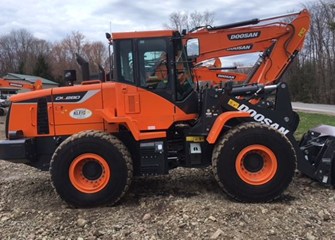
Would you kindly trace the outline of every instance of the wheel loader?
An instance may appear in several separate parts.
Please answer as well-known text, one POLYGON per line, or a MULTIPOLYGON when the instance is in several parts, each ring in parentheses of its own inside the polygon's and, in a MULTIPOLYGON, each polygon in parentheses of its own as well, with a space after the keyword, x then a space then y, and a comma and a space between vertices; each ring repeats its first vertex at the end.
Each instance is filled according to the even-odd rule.
MULTIPOLYGON (((221 188, 232 198, 242 202, 268 202, 280 197, 292 180, 296 166, 314 177, 332 165, 332 159, 328 161, 315 154, 322 143, 317 129, 306 135, 300 147, 293 135, 299 123, 299 117, 292 109, 287 83, 276 79, 269 84, 257 83, 238 85, 230 80, 222 88, 216 87, 199 88, 192 74, 188 55, 185 46, 187 36, 172 30, 114 33, 107 36, 113 48, 113 81, 88 80, 79 85, 41 90, 12 96, 6 123, 6 140, 0 141, 0 159, 18 163, 24 163, 42 170, 49 170, 53 186, 61 198, 71 205, 82 207, 90 207, 108 203, 115 204, 122 198, 129 188, 133 178, 139 176, 169 174, 169 170, 179 167, 194 168, 205 168, 211 166, 216 180, 221 188)), ((305 24, 297 29, 292 26, 293 35, 298 34, 300 38, 304 38, 309 27, 309 13, 303 10, 305 24)), ((330 172, 322 172, 324 183, 334 183, 330 172)), ((287 58, 291 60, 291 55, 284 50, 287 58)), ((235 40, 237 45, 244 39, 235 40)), ((235 27, 244 26, 244 22, 235 27)), ((210 34, 221 28, 216 28, 210 34)), ((327 153, 327 160, 331 154, 327 153)))

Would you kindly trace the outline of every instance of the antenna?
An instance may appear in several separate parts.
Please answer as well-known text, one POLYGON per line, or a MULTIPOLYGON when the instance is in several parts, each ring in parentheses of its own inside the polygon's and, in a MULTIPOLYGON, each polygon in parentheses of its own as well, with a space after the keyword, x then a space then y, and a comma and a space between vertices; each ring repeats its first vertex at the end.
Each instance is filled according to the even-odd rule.
POLYGON ((113 78, 113 66, 112 57, 113 57, 111 53, 111 44, 112 42, 111 41, 112 23, 110 20, 110 30, 108 35, 106 32, 106 36, 109 41, 108 48, 108 53, 109 57, 108 55, 109 63, 109 80, 110 82, 113 78))

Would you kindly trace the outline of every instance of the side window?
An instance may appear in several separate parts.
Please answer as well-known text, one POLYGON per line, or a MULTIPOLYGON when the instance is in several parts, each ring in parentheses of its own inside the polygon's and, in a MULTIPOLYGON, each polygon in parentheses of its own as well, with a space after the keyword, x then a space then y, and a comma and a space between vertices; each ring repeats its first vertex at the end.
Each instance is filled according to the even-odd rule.
POLYGON ((175 55, 176 73, 176 84, 177 100, 179 101, 184 99, 191 92, 192 92, 194 88, 194 84, 187 59, 184 49, 181 49, 176 51, 175 55))
POLYGON ((120 51, 119 60, 120 62, 119 81, 122 82, 134 83, 134 66, 133 55, 132 42, 131 40, 125 40, 120 42, 120 46, 119 47, 120 51))
POLYGON ((167 60, 166 41, 162 39, 147 39, 143 40, 139 40, 138 45, 139 43, 139 59, 140 67, 139 65, 140 75, 140 83, 141 87, 152 89, 163 89, 167 87, 168 81, 168 67, 167 60))

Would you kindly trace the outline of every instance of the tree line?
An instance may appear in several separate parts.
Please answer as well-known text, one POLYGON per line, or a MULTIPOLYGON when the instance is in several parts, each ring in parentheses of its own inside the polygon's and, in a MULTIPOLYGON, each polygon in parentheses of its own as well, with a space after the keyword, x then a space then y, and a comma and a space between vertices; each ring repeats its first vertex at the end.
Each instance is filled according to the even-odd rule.
POLYGON ((53 42, 35 38, 31 33, 24 29, 14 30, 7 34, 0 37, 0 74, 15 73, 39 76, 59 83, 63 86, 64 82, 63 76, 64 70, 73 69, 77 71, 77 78, 80 79, 81 75, 80 67, 76 61, 76 54, 78 54, 90 62, 90 71, 94 73, 98 73, 98 65, 105 67, 108 57, 107 44, 102 42, 89 42, 84 35, 79 32, 73 32, 60 41, 52 43, 53 42))
POLYGON ((312 21, 309 33, 305 42, 304 48, 300 53, 286 73, 284 78, 289 84, 293 101, 298 101, 314 103, 335 104, 335 1, 320 1, 312 4, 305 7, 310 11, 312 17, 312 21))

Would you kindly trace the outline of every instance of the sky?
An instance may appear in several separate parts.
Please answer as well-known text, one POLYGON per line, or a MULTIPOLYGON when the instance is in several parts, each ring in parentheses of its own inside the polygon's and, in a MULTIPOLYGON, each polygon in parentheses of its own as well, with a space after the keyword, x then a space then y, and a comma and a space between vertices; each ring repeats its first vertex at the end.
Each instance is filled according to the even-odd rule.
POLYGON ((60 41, 72 32, 77 31, 84 34, 88 41, 105 41, 105 32, 119 32, 132 31, 155 30, 163 29, 164 23, 169 23, 169 15, 173 12, 191 12, 195 11, 202 12, 206 10, 214 13, 214 25, 221 25, 233 22, 246 20, 254 18, 263 18, 282 14, 303 9, 303 5, 317 0, 279 0, 273 1, 267 0, 251 0, 247 1, 237 0, 167 0, 160 1, 156 0, 139 0, 135 1, 125 0, 100 0, 96 1, 90 0, 20 0, 0 0, 1 7, 0 22, 0 36, 10 33, 13 30, 26 29, 36 37, 42 39, 52 42, 60 41))

